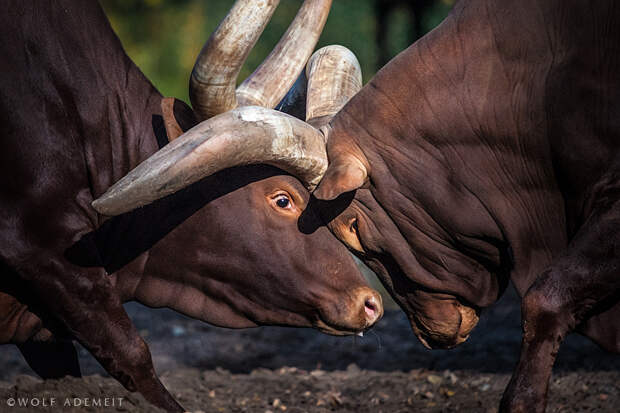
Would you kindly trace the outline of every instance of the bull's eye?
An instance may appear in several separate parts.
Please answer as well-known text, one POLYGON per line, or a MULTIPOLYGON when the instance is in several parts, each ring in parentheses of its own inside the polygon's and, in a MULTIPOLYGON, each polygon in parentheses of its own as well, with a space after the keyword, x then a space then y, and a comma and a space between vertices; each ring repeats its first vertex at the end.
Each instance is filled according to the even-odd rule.
POLYGON ((284 209, 290 207, 291 203, 289 198, 285 195, 278 195, 276 199, 275 200, 277 206, 284 209))
POLYGON ((359 220, 355 219, 350 223, 350 231, 356 234, 357 235, 359 230, 358 229, 358 221, 359 220))
POLYGON ((291 216, 292 213, 296 217, 300 214, 300 211, 296 205, 294 197, 290 194, 282 190, 277 191, 277 192, 267 195, 267 200, 269 204, 274 210, 287 216, 291 216))
POLYGON ((364 253, 364 250, 361 244, 360 236, 359 231, 358 221, 357 217, 352 217, 348 221, 344 221, 349 225, 342 225, 338 231, 340 239, 350 248, 359 252, 364 253))

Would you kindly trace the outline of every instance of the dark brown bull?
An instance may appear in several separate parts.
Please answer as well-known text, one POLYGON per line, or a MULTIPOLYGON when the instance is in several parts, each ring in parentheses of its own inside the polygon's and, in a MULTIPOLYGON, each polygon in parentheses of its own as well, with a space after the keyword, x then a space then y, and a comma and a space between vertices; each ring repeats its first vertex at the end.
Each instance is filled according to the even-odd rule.
MULTIPOLYGON (((288 168, 299 173, 301 181, 277 168, 279 163, 252 152, 258 144, 272 137, 270 156, 281 156, 295 164, 325 169, 323 136, 309 125, 282 113, 258 107, 241 107, 199 125, 186 135, 177 136, 203 118, 233 109, 236 72, 278 3, 270 0, 259 10, 253 10, 251 2, 240 0, 202 52, 195 69, 191 89, 197 114, 181 102, 163 98, 128 58, 97 3, 73 0, 41 1, 5 1, 0 16, 0 132, 3 148, 0 155, 0 343, 16 343, 33 369, 46 378, 80 373, 72 338, 84 345, 111 375, 158 406, 171 411, 182 410, 156 377, 148 348, 123 310, 123 302, 135 300, 152 307, 168 307, 215 325, 238 328, 270 324, 315 327, 330 334, 353 334, 369 328, 382 314, 379 295, 367 287, 346 249, 324 228, 310 235, 299 231, 298 218, 310 200, 303 168, 288 168), (201 179, 192 185, 183 179, 177 192, 140 209, 134 199, 122 197, 109 204, 104 196, 96 206, 110 215, 125 212, 113 219, 98 213, 90 204, 114 183, 142 162, 156 157, 203 131, 219 146, 184 153, 201 154, 203 162, 187 165, 168 163, 164 172, 201 170, 201 179)), ((306 0, 289 32, 261 68, 245 84, 242 105, 250 103, 274 106, 290 87, 312 51, 332 1, 306 0)), ((329 100, 308 101, 309 107, 337 104, 336 111, 355 91, 323 83, 329 100)), ((317 62, 318 77, 309 77, 311 84, 326 76, 317 62)), ((149 197, 160 188, 152 188, 141 194, 149 197)))
POLYGON ((319 206, 332 218, 330 229, 374 270, 409 317, 414 332, 428 348, 450 348, 466 340, 478 319, 479 310, 497 301, 511 279, 522 297, 523 335, 521 358, 500 405, 503 412, 542 412, 545 407, 549 379, 560 342, 573 330, 588 336, 607 350, 620 352, 620 54, 620 4, 615 1, 462 0, 443 23, 388 64, 333 119, 327 128, 329 167, 314 196, 331 201, 319 206))

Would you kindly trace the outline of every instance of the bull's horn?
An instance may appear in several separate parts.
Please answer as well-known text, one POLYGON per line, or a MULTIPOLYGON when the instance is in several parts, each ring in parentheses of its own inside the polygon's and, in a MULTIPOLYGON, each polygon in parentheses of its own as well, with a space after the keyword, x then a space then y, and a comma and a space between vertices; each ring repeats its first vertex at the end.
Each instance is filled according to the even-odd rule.
POLYGON ((331 119, 362 87, 362 75, 359 63, 355 55, 348 48, 338 45, 334 45, 321 48, 313 54, 307 66, 306 73, 308 80, 308 85, 306 103, 306 121, 317 128, 328 123, 331 119))
POLYGON ((331 0, 305 0, 297 15, 276 47, 259 68, 235 91, 236 79, 243 64, 278 4, 280 0, 267 0, 257 7, 256 0, 237 0, 232 9, 206 43, 196 61, 190 80, 190 98, 195 111, 203 120, 239 106, 256 105, 272 108, 280 101, 292 85, 312 52, 324 25, 331 6, 331 0))
POLYGON ((322 134, 310 125, 289 115, 266 108, 247 106, 221 114, 199 124, 167 145, 142 163, 111 187, 92 204, 97 211, 106 215, 117 215, 147 204, 173 193, 203 178, 223 169, 241 165, 258 164, 269 164, 280 168, 299 178, 311 190, 316 186, 327 168, 327 157, 322 134))
POLYGON ((237 95, 240 105, 255 105, 272 108, 278 104, 292 86, 310 57, 319 38, 328 16, 332 0, 306 0, 293 21, 274 49, 261 65, 237 88, 237 95))
POLYGON ((237 100, 235 95, 236 81, 239 72, 244 62, 260 36, 278 5, 280 0, 268 0, 263 2, 262 7, 256 7, 256 0, 237 0, 229 12, 209 38, 203 47, 196 61, 190 78, 189 93, 193 108, 198 115, 204 119, 237 107, 237 100))

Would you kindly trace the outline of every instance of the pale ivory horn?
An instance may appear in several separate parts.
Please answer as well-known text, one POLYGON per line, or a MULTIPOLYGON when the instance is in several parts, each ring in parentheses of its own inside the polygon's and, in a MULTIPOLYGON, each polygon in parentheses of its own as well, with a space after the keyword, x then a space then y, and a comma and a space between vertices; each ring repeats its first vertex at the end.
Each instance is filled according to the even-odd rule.
POLYGON ((239 72, 248 55, 277 7, 279 0, 237 0, 233 7, 206 43, 198 56, 190 78, 190 98, 194 109, 201 121, 240 106, 256 105, 271 108, 276 106, 293 84, 310 56, 322 31, 331 7, 331 0, 305 0, 293 21, 272 52, 258 68, 236 89, 236 83, 239 72))
MULTIPOLYGON (((327 167, 327 156, 325 150, 326 137, 313 126, 291 116, 271 109, 246 105, 204 121, 164 147, 133 170, 93 203, 93 207, 99 212, 106 215, 117 215, 147 204, 173 193, 211 174, 233 166, 255 164, 272 164, 296 176, 311 190, 318 184, 327 167)), ((316 52, 307 66, 308 83, 307 106, 307 120, 318 127, 325 125, 361 87, 361 71, 356 58, 349 50, 341 46, 329 46, 316 52)))

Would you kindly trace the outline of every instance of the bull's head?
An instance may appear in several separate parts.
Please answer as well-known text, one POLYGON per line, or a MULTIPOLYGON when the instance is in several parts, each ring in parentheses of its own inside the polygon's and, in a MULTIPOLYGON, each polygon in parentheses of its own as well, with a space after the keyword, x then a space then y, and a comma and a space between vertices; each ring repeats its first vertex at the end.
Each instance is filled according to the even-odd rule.
POLYGON ((203 121, 165 146, 130 172, 93 203, 95 210, 106 215, 122 214, 164 198, 179 196, 190 187, 213 185, 233 187, 208 202, 155 246, 145 267, 145 281, 135 293, 139 300, 155 306, 169 306, 190 315, 218 325, 236 327, 270 324, 313 326, 331 334, 348 334, 363 331, 376 322, 382 313, 381 297, 367 286, 346 249, 323 227, 311 234, 300 231, 298 221, 309 201, 309 190, 314 188, 327 167, 324 135, 317 128, 343 105, 361 86, 360 70, 355 57, 343 47, 333 47, 319 51, 311 60, 307 70, 308 78, 307 123, 273 109, 289 90, 311 54, 327 17, 332 0, 306 0, 287 32, 263 64, 235 90, 236 78, 243 63, 279 2, 267 0, 258 8, 255 1, 238 0, 203 48, 196 62, 190 81, 190 96, 197 116, 203 121))
MULTIPOLYGON (((315 196, 321 199, 320 205, 333 233, 362 259, 377 274, 396 301, 408 315, 413 330, 423 344, 430 348, 451 348, 465 341, 478 321, 479 309, 462 295, 463 285, 467 285, 467 297, 479 298, 475 289, 479 282, 487 278, 481 273, 485 270, 469 258, 462 255, 444 238, 446 229, 433 220, 432 212, 425 211, 424 198, 418 199, 402 190, 389 171, 382 171, 384 176, 374 175, 372 183, 368 182, 369 163, 361 151, 354 155, 359 150, 356 145, 347 146, 334 147, 333 161, 315 196), (336 153, 345 157, 346 161, 339 160, 336 153), (467 284, 469 277, 473 282, 467 284)), ((340 130, 337 121, 332 130, 336 133, 340 130)), ((429 176, 428 183, 433 184, 429 176)))
POLYGON ((333 233, 348 246, 377 274, 393 297, 406 312, 416 335, 428 347, 450 348, 464 342, 478 321, 479 309, 489 305, 497 299, 505 287, 509 257, 501 230, 488 209, 469 187, 463 184, 445 157, 451 148, 437 138, 437 114, 407 95, 414 89, 406 86, 412 64, 408 55, 386 67, 337 114, 326 129, 329 167, 314 195, 333 233))

